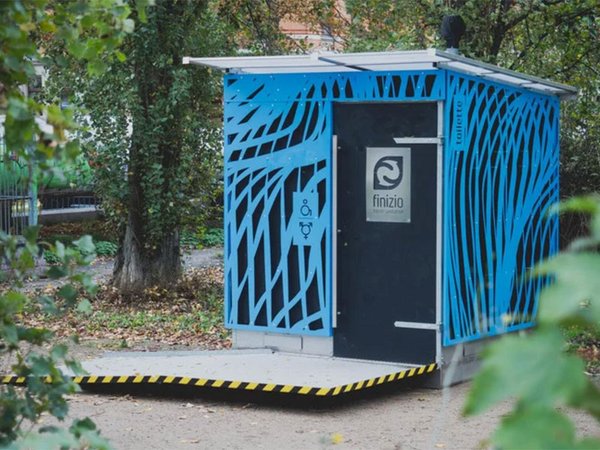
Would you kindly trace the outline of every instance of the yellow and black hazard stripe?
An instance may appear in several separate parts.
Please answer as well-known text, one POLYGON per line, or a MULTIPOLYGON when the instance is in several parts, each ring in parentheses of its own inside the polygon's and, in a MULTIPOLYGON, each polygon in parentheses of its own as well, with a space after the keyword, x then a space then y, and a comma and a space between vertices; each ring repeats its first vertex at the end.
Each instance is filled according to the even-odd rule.
MULTIPOLYGON (((141 375, 123 376, 80 376, 72 377, 73 381, 80 386, 97 385, 171 385, 205 388, 222 389, 290 394, 325 397, 326 396, 332 397, 347 393, 358 391, 389 383, 395 382, 417 376, 431 373, 439 367, 436 363, 432 363, 373 378, 333 387, 319 387, 261 383, 175 376, 145 376, 141 375)), ((22 385, 26 384, 26 377, 7 375, 0 378, 2 384, 22 385)), ((52 381, 51 377, 45 377, 44 381, 48 384, 52 381)))

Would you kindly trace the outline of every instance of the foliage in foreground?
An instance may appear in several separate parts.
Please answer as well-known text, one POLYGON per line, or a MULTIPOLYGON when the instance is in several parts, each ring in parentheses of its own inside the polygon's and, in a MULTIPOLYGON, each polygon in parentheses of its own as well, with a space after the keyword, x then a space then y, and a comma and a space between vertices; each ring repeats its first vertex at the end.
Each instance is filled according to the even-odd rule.
POLYGON ((566 201, 560 208, 564 211, 576 211, 590 214, 590 236, 574 241, 568 249, 539 265, 534 271, 536 276, 551 276, 555 281, 541 294, 538 318, 539 325, 533 332, 506 336, 489 346, 485 352, 482 369, 475 379, 465 407, 466 415, 479 414, 500 401, 515 398, 515 407, 503 420, 491 438, 493 444, 503 449, 549 449, 553 448, 590 449, 600 448, 600 437, 577 439, 573 424, 559 408, 568 407, 584 410, 600 421, 600 392, 586 374, 584 362, 580 358, 565 351, 567 344, 559 328, 572 325, 597 327, 600 321, 600 196, 593 196, 566 201))
POLYGON ((53 343, 53 333, 44 328, 27 326, 22 323, 22 315, 30 303, 35 301, 48 317, 59 317, 69 310, 75 308, 83 313, 89 312, 90 305, 87 300, 79 301, 79 291, 94 292, 95 287, 89 274, 75 272, 76 266, 87 265, 95 257, 93 243, 89 236, 83 237, 67 247, 58 242, 52 248, 57 260, 55 265, 48 270, 47 274, 50 279, 66 278, 68 282, 57 291, 55 296, 41 295, 30 298, 20 290, 24 279, 34 268, 39 249, 37 241, 38 227, 31 227, 26 230, 22 239, 0 232, 0 254, 5 265, 0 273, 0 282, 9 283, 0 296, 0 372, 14 374, 27 379, 26 389, 3 385, 0 388, 0 446, 8 448, 108 448, 108 444, 99 436, 93 423, 88 419, 77 421, 67 430, 56 427, 44 427, 35 432, 30 430, 43 414, 47 412, 61 421, 66 418, 68 408, 64 395, 75 392, 77 387, 57 366, 64 365, 75 374, 81 374, 82 370, 78 362, 68 357, 66 345, 53 343), (44 382, 44 377, 51 377, 51 383, 44 382), (54 301, 60 298, 60 305, 54 301))
MULTIPOLYGON (((72 110, 60 108, 58 104, 45 104, 25 95, 23 87, 34 81, 36 74, 34 61, 49 66, 65 62, 59 58, 51 59, 44 50, 49 42, 60 42, 68 54, 82 61, 88 73, 99 74, 104 68, 103 55, 120 55, 116 50, 126 34, 132 31, 133 21, 129 18, 130 8, 121 0, 56 1, 46 0, 21 0, 17 1, 0 1, 0 111, 4 119, 2 125, 6 149, 2 158, 24 161, 29 179, 52 175, 61 177, 60 164, 74 161, 79 153, 78 143, 68 139, 69 132, 76 128, 72 110)), ((88 274, 75 272, 75 266, 89 263, 95 253, 90 236, 81 238, 70 248, 58 242, 52 249, 59 261, 46 273, 51 279, 66 278, 67 283, 56 293, 63 303, 60 308, 51 297, 44 295, 29 299, 22 291, 23 280, 30 273, 41 250, 37 242, 39 229, 35 227, 27 229, 20 238, 0 232, 0 281, 4 286, 0 292, 0 370, 27 378, 24 389, 0 384, 0 448, 108 448, 107 443, 100 437, 89 419, 77 421, 68 429, 45 427, 32 431, 43 413, 48 413, 61 421, 66 417, 68 409, 64 395, 75 391, 76 387, 58 368, 61 363, 77 374, 81 372, 79 365, 67 356, 67 348, 63 345, 53 345, 53 335, 47 329, 22 325, 24 307, 32 301, 38 302, 47 314, 60 315, 65 309, 76 307, 83 311, 89 308, 89 302, 78 302, 79 289, 90 291, 95 289, 88 274)), ((141 15, 148 0, 138 0, 136 4, 141 15)))

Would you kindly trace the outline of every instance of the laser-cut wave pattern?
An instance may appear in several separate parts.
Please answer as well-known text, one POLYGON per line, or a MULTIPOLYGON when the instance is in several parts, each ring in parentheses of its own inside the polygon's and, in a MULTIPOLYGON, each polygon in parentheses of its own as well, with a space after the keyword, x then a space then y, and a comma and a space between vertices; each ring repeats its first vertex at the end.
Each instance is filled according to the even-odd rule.
POLYGON ((232 328, 316 335, 331 335, 331 101, 398 101, 439 100, 443 98, 445 86, 443 71, 386 73, 360 73, 271 75, 229 75, 225 77, 225 260, 225 315, 226 325, 232 328))
POLYGON ((559 104, 555 97, 539 95, 471 77, 449 73, 445 114, 446 142, 444 161, 444 250, 443 254, 444 344, 449 345, 531 326, 535 317, 539 292, 549 280, 527 277, 528 270, 540 260, 556 252, 558 239, 558 222, 556 217, 546 218, 547 209, 558 200, 558 152, 559 104))

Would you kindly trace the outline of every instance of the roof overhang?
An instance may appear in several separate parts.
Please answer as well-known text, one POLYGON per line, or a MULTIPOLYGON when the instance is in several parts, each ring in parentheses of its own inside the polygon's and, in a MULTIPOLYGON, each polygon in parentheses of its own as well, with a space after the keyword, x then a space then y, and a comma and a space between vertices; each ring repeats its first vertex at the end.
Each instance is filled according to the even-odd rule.
POLYGON ((183 64, 193 64, 205 66, 231 73, 266 74, 299 73, 326 73, 362 71, 432 70, 445 69, 456 71, 502 83, 512 85, 542 93, 566 98, 575 96, 578 92, 576 88, 478 61, 456 54, 435 49, 426 50, 354 53, 315 53, 304 55, 262 56, 222 57, 208 57, 204 58, 184 57, 183 64))

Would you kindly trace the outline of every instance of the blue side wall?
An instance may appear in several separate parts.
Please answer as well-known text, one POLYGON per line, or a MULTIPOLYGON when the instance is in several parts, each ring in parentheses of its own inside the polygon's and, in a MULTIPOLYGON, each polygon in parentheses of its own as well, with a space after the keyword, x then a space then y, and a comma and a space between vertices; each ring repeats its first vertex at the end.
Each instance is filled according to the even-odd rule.
POLYGON ((311 335, 331 335, 331 191, 331 163, 332 101, 436 101, 444 98, 445 82, 444 72, 407 72, 390 73, 358 72, 331 74, 247 75, 226 75, 225 80, 225 207, 226 326, 233 328, 311 335))
POLYGON ((544 215, 551 205, 558 201, 559 171, 559 104, 557 98, 488 82, 484 80, 449 72, 445 114, 444 195, 443 298, 444 345, 448 345, 532 326, 535 317, 539 292, 548 280, 527 278, 527 271, 538 261, 556 252, 558 243, 558 220, 556 216, 547 219, 544 215))

